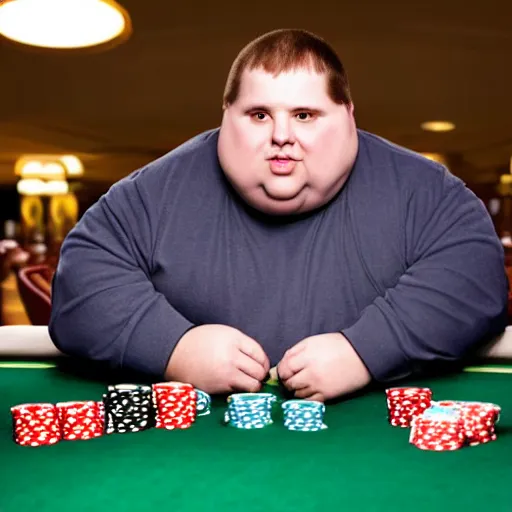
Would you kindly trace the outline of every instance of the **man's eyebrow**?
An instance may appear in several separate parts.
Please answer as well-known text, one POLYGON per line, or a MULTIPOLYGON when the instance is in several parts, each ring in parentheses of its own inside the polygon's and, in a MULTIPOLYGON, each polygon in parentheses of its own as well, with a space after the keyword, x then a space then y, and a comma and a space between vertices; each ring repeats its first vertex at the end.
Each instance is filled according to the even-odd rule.
POLYGON ((302 107, 297 107, 292 110, 294 112, 301 112, 305 111, 314 112, 322 112, 322 109, 318 108, 319 107, 305 106, 300 106, 302 107))
MULTIPOLYGON (((253 105, 249 105, 246 107, 244 107, 244 111, 248 112, 255 111, 268 111, 272 110, 272 107, 262 104, 255 104, 253 105)), ((322 109, 317 107, 307 106, 295 107, 289 111, 294 112, 301 112, 305 111, 314 112, 322 112, 322 109)))
POLYGON ((251 111, 266 111, 271 110, 271 108, 262 104, 254 104, 256 105, 251 105, 244 107, 244 110, 248 112, 251 111))

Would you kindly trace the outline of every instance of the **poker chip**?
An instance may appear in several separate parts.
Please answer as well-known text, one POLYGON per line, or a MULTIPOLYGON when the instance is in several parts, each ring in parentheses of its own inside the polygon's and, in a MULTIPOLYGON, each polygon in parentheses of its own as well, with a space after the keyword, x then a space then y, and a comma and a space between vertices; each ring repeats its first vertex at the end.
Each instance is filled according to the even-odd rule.
POLYGON ((499 421, 501 409, 498 405, 491 403, 449 400, 433 401, 431 390, 427 388, 404 387, 386 389, 389 423, 394 426, 405 427, 411 427, 409 439, 410 443, 421 449, 440 451, 456 450, 466 445, 473 446, 487 443, 496 440, 495 424, 499 421))
POLYGON ((309 432, 322 430, 327 428, 323 421, 325 410, 325 406, 322 402, 314 401, 293 399, 283 402, 282 407, 284 414, 284 425, 288 430, 309 432))
POLYGON ((176 429, 185 429, 191 427, 195 420, 197 412, 197 392, 191 384, 176 382, 165 382, 153 384, 153 401, 156 413, 156 428, 171 430, 176 429))
POLYGON ((492 403, 463 401, 441 401, 434 404, 435 405, 455 408, 460 412, 465 438, 465 444, 471 446, 475 446, 493 441, 497 439, 495 429, 495 425, 499 420, 501 409, 498 405, 492 403))
POLYGON ((228 407, 225 413, 224 420, 225 424, 242 429, 256 429, 265 427, 273 423, 271 412, 272 412, 272 405, 277 398, 271 393, 237 393, 229 396, 227 400, 228 407))
MULTIPOLYGON (((121 384, 109 386, 101 401, 77 401, 52 403, 28 403, 11 407, 13 426, 13 439, 18 445, 35 447, 54 444, 62 440, 85 440, 99 437, 104 434, 136 432, 154 427, 170 430, 190 428, 197 417, 210 414, 212 401, 208 394, 190 384, 179 382, 164 382, 151 385, 121 384)), ((416 387, 404 387, 386 389, 389 423, 394 426, 410 427, 409 443, 422 450, 439 451, 454 451, 467 445, 474 446, 488 443, 497 439, 495 427, 499 421, 501 408, 494 403, 452 400, 433 401, 431 389, 416 387)), ((241 429, 259 429, 272 424, 272 407, 277 398, 273 393, 238 393, 228 396, 224 424, 241 429)), ((325 405, 317 401, 294 399, 281 403, 284 427, 292 431, 314 432, 328 428, 324 423, 325 405)))
POLYGON ((61 440, 61 434, 58 416, 58 410, 54 404, 46 403, 34 403, 30 404, 22 404, 11 407, 11 411, 13 424, 13 441, 22 446, 30 446, 35 447, 45 445, 53 445, 61 440))
POLYGON ((103 399, 105 422, 105 431, 107 434, 118 433, 139 432, 153 427, 155 423, 155 414, 153 404, 153 395, 151 386, 132 384, 109 385, 107 393, 103 395, 103 399))
POLYGON ((56 404, 62 438, 64 440, 86 440, 102 436, 104 431, 103 403, 91 401, 82 401, 78 402, 62 402, 56 404))
POLYGON ((196 407, 196 416, 204 416, 210 414, 211 408, 211 397, 205 392, 196 388, 196 397, 197 402, 196 407))
POLYGON ((388 420, 391 425, 406 428, 411 426, 412 419, 416 416, 420 415, 431 405, 432 397, 432 392, 429 388, 411 387, 395 387, 386 390, 388 413, 388 420))
POLYGON ((409 442, 418 448, 423 450, 442 451, 451 451, 459 449, 463 447, 465 437, 463 424, 459 408, 454 407, 435 406, 412 418, 409 442))

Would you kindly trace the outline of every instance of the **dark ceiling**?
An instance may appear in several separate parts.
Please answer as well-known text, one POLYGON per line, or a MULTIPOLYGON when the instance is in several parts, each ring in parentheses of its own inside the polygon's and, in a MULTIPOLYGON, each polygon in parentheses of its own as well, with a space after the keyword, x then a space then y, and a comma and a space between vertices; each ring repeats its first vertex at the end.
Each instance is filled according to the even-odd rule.
POLYGON ((338 52, 349 73, 359 126, 413 149, 421 151, 450 153, 474 179, 508 171, 512 148, 512 0, 477 2, 434 0, 426 2, 361 0, 349 2, 310 1, 208 2, 171 2, 167 0, 120 0, 132 17, 133 33, 129 41, 108 51, 60 53, 39 51, 2 42, 0 46, 0 183, 14 183, 13 166, 18 155, 29 152, 76 153, 85 160, 85 180, 113 182, 199 132, 219 125, 222 90, 231 63, 243 46, 253 38, 275 28, 291 27, 308 29, 326 38, 338 52), (449 119, 457 125, 457 130, 443 135, 421 131, 420 122, 433 119, 449 119))

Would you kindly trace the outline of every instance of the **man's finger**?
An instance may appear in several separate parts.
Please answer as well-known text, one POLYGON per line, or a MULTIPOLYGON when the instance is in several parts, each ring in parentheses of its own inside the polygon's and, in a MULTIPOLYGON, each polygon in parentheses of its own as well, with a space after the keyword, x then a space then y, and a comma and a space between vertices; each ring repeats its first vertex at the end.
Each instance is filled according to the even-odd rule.
POLYGON ((269 373, 268 372, 270 368, 270 363, 268 358, 262 347, 256 341, 244 336, 240 341, 238 345, 239 350, 252 359, 257 362, 265 369, 265 373, 269 373))
POLYGON ((237 368, 248 376, 253 378, 259 381, 263 381, 268 373, 267 369, 260 363, 251 357, 240 351, 235 361, 234 361, 237 368))
POLYGON ((300 398, 304 398, 306 400, 318 401, 323 403, 325 400, 325 399, 322 393, 316 392, 311 394, 308 396, 302 397, 300 398))
POLYGON ((244 372, 240 370, 237 370, 231 383, 230 382, 230 386, 233 392, 259 392, 262 387, 262 383, 258 380, 248 375, 244 372))
POLYGON ((307 387, 300 388, 295 390, 294 395, 297 398, 306 399, 309 397, 313 396, 316 392, 311 386, 307 386, 307 387))
POLYGON ((297 355, 301 352, 306 348, 308 344, 308 341, 309 340, 305 339, 300 341, 285 352, 285 357, 284 355, 283 359, 286 357, 291 357, 297 355))
POLYGON ((288 388, 286 389, 292 390, 296 390, 311 389, 311 385, 310 380, 308 377, 308 373, 307 369, 303 369, 282 383, 288 388))
POLYGON ((276 368, 277 375, 279 380, 283 383, 293 375, 293 372, 289 369, 287 361, 283 358, 278 364, 276 368))
POLYGON ((294 375, 302 370, 306 367, 306 360, 302 351, 295 355, 285 354, 282 360, 279 364, 277 370, 279 377, 282 381, 286 381, 294 375))

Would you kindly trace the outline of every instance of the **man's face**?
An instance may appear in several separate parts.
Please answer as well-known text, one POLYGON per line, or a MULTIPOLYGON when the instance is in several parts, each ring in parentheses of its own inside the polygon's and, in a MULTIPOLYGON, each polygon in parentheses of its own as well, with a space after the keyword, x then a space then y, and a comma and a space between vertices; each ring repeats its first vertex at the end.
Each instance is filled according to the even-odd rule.
POLYGON ((218 152, 221 165, 230 183, 246 202, 255 208, 268 214, 283 215, 306 212, 325 204, 339 191, 347 178, 357 154, 358 143, 352 105, 341 105, 334 103, 328 95, 325 75, 308 69, 303 69, 279 74, 275 77, 261 69, 243 72, 238 98, 234 103, 225 107, 219 137, 218 152))

